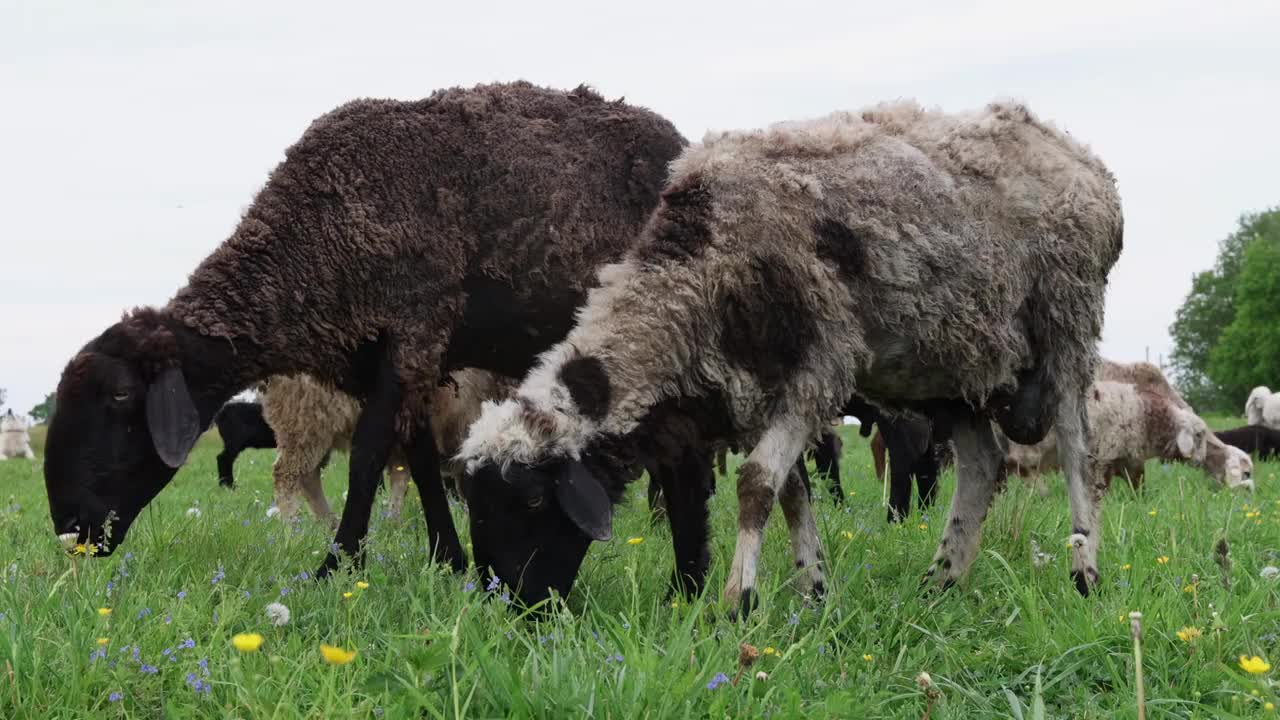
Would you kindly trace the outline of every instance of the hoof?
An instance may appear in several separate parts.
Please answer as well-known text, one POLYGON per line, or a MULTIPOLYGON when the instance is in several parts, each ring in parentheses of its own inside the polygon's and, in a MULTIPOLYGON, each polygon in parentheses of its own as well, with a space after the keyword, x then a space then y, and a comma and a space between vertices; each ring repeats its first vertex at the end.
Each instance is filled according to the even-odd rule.
POLYGON ((322 564, 314 574, 314 579, 321 580, 327 579, 332 574, 338 570, 339 566, 339 561, 336 555, 332 553, 328 553, 322 564))
POLYGON ((812 589, 812 596, 816 601, 820 601, 824 599, 826 594, 825 582, 819 580, 814 583, 812 589))
POLYGON ((440 564, 448 565, 455 574, 462 574, 467 568, 466 556, 460 545, 453 543, 445 544, 437 545, 433 557, 434 561, 440 564))
POLYGON ((730 619, 735 622, 744 620, 755 610, 758 605, 758 598, 754 588, 745 588, 741 593, 738 605, 730 614, 730 619))
POLYGON ((1093 589, 1098 583, 1098 575, 1096 570, 1090 569, 1084 570, 1072 570, 1072 577, 1077 590, 1083 597, 1089 597, 1093 589))

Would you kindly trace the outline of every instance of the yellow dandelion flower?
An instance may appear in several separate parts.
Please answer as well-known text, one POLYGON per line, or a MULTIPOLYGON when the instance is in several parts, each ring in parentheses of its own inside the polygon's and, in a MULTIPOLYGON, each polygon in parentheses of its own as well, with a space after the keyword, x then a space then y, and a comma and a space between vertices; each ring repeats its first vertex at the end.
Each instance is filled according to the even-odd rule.
POLYGON ((627 540, 628 545, 639 545, 644 541, 644 537, 632 537, 627 540))
POLYGON ((250 653, 258 651, 264 641, 263 635, 255 633, 242 633, 234 635, 231 639, 231 642, 235 649, 242 653, 250 653))
POLYGON ((1132 569, 1132 564, 1130 563, 1126 563, 1124 564, 1123 564, 1121 569, 1126 571, 1132 569))
POLYGON ((852 540, 854 537, 854 533, 850 531, 843 531, 842 536, 847 540, 852 540))
POLYGON ((78 555, 83 555, 87 554, 86 544, 76 544, 72 553, 78 555))
POLYGON ((104 646, 108 645, 110 641, 109 638, 103 637, 98 637, 96 643, 100 646, 104 646))
POLYGON ((369 583, 364 581, 356 581, 356 588, 363 590, 369 588, 369 583))
POLYGON ((872 662, 874 658, 873 655, 869 654, 864 654, 862 657, 863 660, 867 662, 872 662))
POLYGON ((1271 668, 1271 664, 1258 656, 1254 656, 1250 657, 1242 655, 1239 658, 1239 667, 1250 674, 1262 674, 1268 672, 1271 668))
MULTIPOLYGON (((856 491, 851 491, 848 493, 850 497, 856 496, 856 491)), ((1278 501, 1278 504, 1280 504, 1280 501, 1278 501)))
POLYGON ((774 647, 768 646, 763 649, 762 654, 766 656, 776 655, 777 651, 774 647))
POLYGON ((1177 637, 1184 642, 1189 643, 1193 642, 1199 638, 1202 634, 1199 628, 1187 626, 1176 632, 1177 637))
POLYGON ((927 530, 928 528, 929 527, 927 523, 922 523, 917 526, 921 530, 927 530))
POLYGON ((338 647, 325 644, 320 644, 320 652, 325 662, 332 665, 344 665, 349 663, 357 656, 357 651, 354 650, 348 651, 338 647))
POLYGON ((342 597, 345 599, 349 599, 353 597, 353 593, 349 591, 342 593, 342 597))
POLYGON ((109 616, 112 612, 112 609, 107 607, 102 607, 97 610, 98 615, 105 617, 109 616))
POLYGON ((1166 565, 1169 561, 1169 556, 1159 556, 1157 559, 1157 563, 1161 565, 1166 565))
POLYGON ((1264 709, 1269 712, 1273 712, 1275 709, 1275 705, 1271 702, 1266 702, 1264 705, 1264 709))
POLYGON ((680 606, 678 600, 673 599, 670 604, 671 609, 676 609, 680 606))
POLYGON ((1157 516, 1158 512, 1157 510, 1153 509, 1148 512, 1149 516, 1153 517, 1157 516))

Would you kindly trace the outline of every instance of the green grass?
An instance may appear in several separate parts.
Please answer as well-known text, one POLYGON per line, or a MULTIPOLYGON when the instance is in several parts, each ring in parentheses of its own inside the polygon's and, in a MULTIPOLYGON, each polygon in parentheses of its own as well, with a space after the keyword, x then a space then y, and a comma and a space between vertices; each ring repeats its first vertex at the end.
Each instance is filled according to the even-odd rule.
MULTIPOLYGON (((829 563, 829 596, 819 604, 809 603, 791 587, 793 566, 780 511, 774 513, 762 562, 762 608, 742 626, 729 621, 716 599, 733 546, 736 504, 731 481, 722 481, 713 502, 714 559, 708 597, 673 607, 663 599, 672 562, 668 531, 648 525, 641 483, 633 487, 616 521, 614 541, 593 547, 566 610, 541 623, 518 617, 500 600, 484 601, 483 580, 451 575, 428 564, 420 509, 411 502, 401 523, 375 519, 366 571, 322 583, 297 578, 317 567, 331 534, 309 518, 293 531, 264 516, 270 500, 270 450, 247 453, 238 464, 239 489, 231 493, 215 487, 216 440, 205 441, 170 487, 144 513, 115 557, 71 560, 54 545, 38 462, 0 462, 0 549, 0 718, 229 717, 249 718, 658 717, 814 717, 921 718, 927 702, 913 679, 926 670, 942 694, 930 717, 1136 718, 1133 651, 1125 613, 1143 611, 1147 717, 1223 718, 1267 716, 1262 703, 1278 700, 1269 674, 1250 677, 1236 665, 1242 653, 1280 660, 1279 586, 1258 577, 1261 567, 1280 563, 1280 497, 1273 465, 1258 465, 1256 498, 1219 491, 1196 469, 1151 463, 1141 496, 1118 482, 1105 501, 1101 592, 1081 599, 1068 579, 1068 507, 1060 481, 1042 498, 1013 481, 986 521, 983 552, 968 580, 941 597, 924 597, 917 584, 935 548, 954 477, 946 474, 942 505, 898 528, 887 526, 865 441, 846 431, 846 490, 854 493, 840 509, 821 491, 816 511, 829 563), (740 642, 773 649, 738 684, 707 688, 717 674, 736 675, 740 642), (321 642, 359 650, 349 666, 326 666, 317 651, 321 642), (238 632, 259 632, 267 639, 259 653, 240 655, 229 641, 238 632), (1220 536, 1231 543, 1230 591, 1225 588, 1212 548, 1220 536), (293 611, 290 624, 270 627, 263 606, 279 599, 293 611), (1174 636, 1184 626, 1199 627, 1204 635, 1191 647, 1174 636), (1032 541, 1054 557, 1041 568, 1031 562, 1032 541), (98 637, 109 638, 104 659, 92 660, 98 637), (211 689, 205 694, 188 686, 189 672, 211 689)), ((325 475, 330 500, 340 501, 346 463, 337 460, 325 475)))

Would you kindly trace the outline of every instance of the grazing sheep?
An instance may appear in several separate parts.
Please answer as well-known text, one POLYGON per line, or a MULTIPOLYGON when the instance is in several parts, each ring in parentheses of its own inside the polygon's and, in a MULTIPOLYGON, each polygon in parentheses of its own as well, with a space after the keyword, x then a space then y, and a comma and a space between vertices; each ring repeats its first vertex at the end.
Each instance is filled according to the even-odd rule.
POLYGON ((1280 455, 1280 431, 1261 425, 1248 425, 1242 427, 1216 432, 1214 436, 1227 444, 1251 454, 1256 454, 1260 460, 1268 460, 1280 455))
POLYGON ((1280 430, 1280 395, 1274 394, 1265 386, 1258 386, 1251 391, 1246 404, 1246 418, 1249 425, 1260 425, 1275 429, 1280 430))
POLYGON ((823 428, 813 450, 816 473, 821 477, 825 477, 834 500, 837 505, 844 503, 844 495, 840 474, 840 459, 843 447, 842 441, 838 434, 830 428, 823 428))
POLYGON ((34 459, 35 456, 30 446, 28 426, 25 420, 15 415, 10 408, 0 419, 0 461, 16 458, 34 459))
POLYGON ((238 455, 246 449, 267 449, 276 447, 276 438, 263 416, 263 406, 256 402, 228 402, 220 409, 214 421, 224 446, 217 458, 219 485, 229 488, 234 488, 234 475, 233 468, 238 455))
MULTIPOLYGON (((1093 490, 1099 498, 1105 493, 1112 477, 1125 477, 1135 489, 1142 487, 1145 460, 1153 458, 1169 461, 1187 461, 1201 465, 1205 463, 1210 434, 1205 423, 1188 408, 1179 407, 1164 395, 1136 384, 1100 379, 1092 385, 1088 402, 1090 425, 1090 456, 1095 465, 1093 490)), ((1011 451, 1018 449, 1018 466, 1046 471, 1056 468, 1053 461, 1056 451, 1053 434, 1033 446, 1011 445, 1011 451)))
POLYGON ((486 406, 462 449, 470 477, 466 490, 487 501, 471 504, 472 544, 498 577, 521 581, 516 593, 527 601, 567 590, 591 540, 610 537, 612 508, 631 473, 613 460, 628 443, 643 439, 652 413, 668 401, 693 404, 724 418, 736 445, 754 448, 738 471, 739 533, 724 595, 740 610, 752 607, 763 530, 775 500, 783 506, 797 565, 817 593, 824 583, 817 533, 808 499, 790 469, 811 438, 855 393, 890 413, 913 409, 950 424, 960 480, 930 576, 944 588, 969 570, 1000 467, 1001 454, 987 417, 994 416, 1011 439, 1036 443, 1055 419, 1069 482, 1074 526, 1090 538, 1073 554, 1073 572, 1082 593, 1097 582, 1095 512, 1086 477, 1085 397, 1095 366, 1106 279, 1121 250, 1121 209, 1113 177, 1087 149, 1016 104, 995 103, 976 113, 949 115, 901 102, 758 131, 717 134, 683 153, 637 248, 621 263, 606 267, 567 339, 544 354, 511 401, 486 406))
MULTIPOLYGON (((168 483, 217 409, 240 389, 273 376, 306 373, 363 401, 352 439, 349 492, 336 538, 337 549, 359 560, 381 472, 396 441, 403 445, 420 494, 435 557, 461 570, 465 559, 445 498, 429 415, 412 406, 427 401, 446 372, 469 366, 520 378, 538 354, 565 336, 597 268, 625 253, 656 203, 670 162, 686 143, 669 121, 650 111, 603 98, 585 87, 561 92, 521 82, 442 90, 420 101, 356 100, 315 120, 269 177, 229 239, 201 263, 167 306, 135 310, 91 341, 70 360, 57 389, 58 412, 50 425, 45 475, 54 530, 66 543, 91 542, 107 554, 120 544, 139 512, 168 483)), ((316 575, 326 577, 339 563, 331 551, 316 575)))
MULTIPOLYGON (((316 518, 335 526, 337 522, 323 493, 319 473, 330 451, 348 451, 360 410, 359 402, 337 390, 323 385, 305 374, 272 378, 264 395, 263 408, 266 418, 279 440, 279 453, 273 468, 275 502, 283 520, 293 521, 304 497, 316 518)), ((452 373, 444 384, 437 388, 426 407, 431 411, 429 420, 446 484, 456 488, 462 466, 452 459, 465 436, 466 428, 478 417, 482 401, 504 399, 515 388, 512 381, 484 371, 464 369, 452 373)), ((409 476, 403 451, 398 445, 393 447, 387 467, 390 478, 388 512, 393 518, 400 515, 409 476)))

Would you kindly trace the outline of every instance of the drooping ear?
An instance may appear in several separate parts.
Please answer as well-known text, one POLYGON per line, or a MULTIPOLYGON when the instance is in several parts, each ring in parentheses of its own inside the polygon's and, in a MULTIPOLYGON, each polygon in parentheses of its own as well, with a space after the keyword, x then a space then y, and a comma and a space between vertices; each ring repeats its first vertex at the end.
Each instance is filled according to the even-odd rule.
POLYGON ((599 482, 581 462, 570 460, 563 464, 556 477, 556 492, 559 503, 571 520, 589 537, 598 541, 608 541, 612 536, 612 504, 607 493, 599 482))
POLYGON ((1189 425, 1184 423, 1179 426, 1178 432, 1176 438, 1176 443, 1179 454, 1185 458, 1191 458, 1195 449, 1195 439, 1193 430, 1189 425))
POLYGON ((200 435, 200 418, 186 385, 181 369, 173 367, 163 370, 148 387, 145 410, 149 429, 155 449, 164 463, 172 468, 177 468, 183 463, 200 435))

